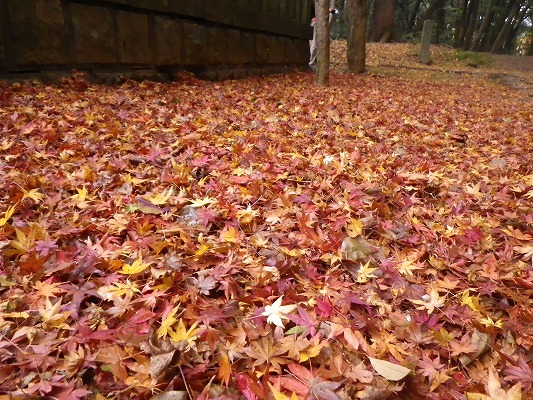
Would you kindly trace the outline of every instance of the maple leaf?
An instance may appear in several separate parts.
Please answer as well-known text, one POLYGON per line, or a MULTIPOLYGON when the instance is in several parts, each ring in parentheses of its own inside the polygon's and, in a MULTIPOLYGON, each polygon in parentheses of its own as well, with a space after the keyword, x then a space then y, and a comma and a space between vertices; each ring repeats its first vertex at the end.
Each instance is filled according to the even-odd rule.
POLYGON ((168 334, 175 343, 185 342, 187 345, 186 349, 189 349, 193 345, 194 341, 198 338, 198 334, 199 328, 197 328, 198 322, 195 322, 187 329, 182 318, 178 322, 177 326, 173 326, 168 328, 168 334))
POLYGON ((219 357, 219 368, 217 372, 217 377, 224 385, 228 386, 232 371, 232 369, 228 355, 225 353, 220 353, 218 359, 219 357))
POLYGON ((122 269, 118 272, 122 274, 131 275, 136 274, 142 272, 148 268, 151 264, 152 263, 143 263, 142 261, 142 257, 139 257, 138 259, 134 261, 131 265, 125 263, 122 265, 122 269))
POLYGON ((347 224, 346 227, 346 233, 347 233, 349 237, 354 238, 362 234, 363 232, 364 225, 362 221, 358 219, 352 218, 351 218, 347 224))
POLYGON ((53 304, 47 296, 43 305, 38 310, 42 320, 44 329, 72 329, 69 325, 65 323, 69 316, 71 312, 70 311, 58 312, 62 304, 62 300, 60 299, 53 304))
POLYGON ((479 297, 477 296, 471 296, 469 292, 474 291, 477 289, 469 288, 465 290, 464 290, 461 296, 461 305, 466 305, 474 311, 478 313, 482 313, 483 309, 479 301, 479 297))
POLYGON ((45 239, 46 240, 37 240, 35 243, 35 250, 39 253, 41 257, 45 257, 49 255, 52 251, 57 249, 58 247, 56 243, 58 239, 56 239, 52 241, 48 235, 47 235, 45 239))
POLYGON ((197 207, 202 207, 206 205, 209 205, 218 203, 218 200, 215 198, 209 197, 205 197, 205 198, 193 200, 189 200, 191 204, 189 205, 192 207, 199 208, 197 207))
POLYGON ((429 379, 431 385, 430 390, 431 391, 435 390, 439 385, 452 378, 448 377, 443 369, 445 365, 440 363, 440 355, 436 357, 432 360, 424 354, 421 359, 418 363, 419 370, 421 374, 429 379))
POLYGON ((422 296, 422 300, 409 300, 413 303, 419 305, 416 309, 422 310, 426 309, 429 314, 433 313, 434 310, 444 306, 446 298, 446 296, 440 297, 438 290, 433 286, 429 291, 429 293, 422 296))
POLYGON ((298 400, 298 395, 294 392, 293 391, 290 398, 281 392, 277 389, 276 389, 269 381, 268 384, 271 390, 274 400, 298 400))
POLYGON ((505 368, 505 374, 504 381, 515 381, 520 383, 525 391, 530 392, 533 385, 533 372, 522 356, 520 356, 518 360, 516 365, 512 365, 505 368))
POLYGON ((37 280, 33 286, 36 291, 39 298, 45 297, 46 298, 52 297, 53 298, 57 297, 58 294, 65 291, 57 286, 61 285, 60 281, 53 284, 51 278, 43 282, 37 280))
POLYGON ((404 259, 396 265, 396 267, 400 273, 401 274, 405 276, 406 275, 413 276, 413 271, 423 269, 423 267, 419 265, 415 261, 407 259, 404 259))
POLYGON ((209 294, 211 290, 215 288, 217 286, 217 282, 215 278, 213 276, 207 275, 202 274, 202 275, 199 274, 198 278, 191 277, 189 280, 192 284, 194 286, 198 289, 200 293, 207 295, 209 294))
POLYGON ((24 193, 22 199, 23 200, 27 198, 32 199, 35 203, 39 203, 45 196, 44 194, 39 192, 39 189, 35 188, 28 191, 24 190, 24 193))
POLYGON ((250 223, 252 221, 259 215, 259 211, 257 210, 252 209, 251 203, 250 205, 249 203, 248 205, 245 209, 237 211, 237 217, 239 221, 240 222, 246 224, 250 223))
POLYGON ((131 308, 131 300, 129 296, 120 297, 116 296, 112 298, 114 305, 105 311, 113 317, 119 317, 128 312, 131 308))
POLYGON ((466 398, 469 400, 522 400, 522 393, 521 389, 520 384, 516 384, 507 391, 501 388, 501 384, 497 372, 492 364, 489 368, 488 376, 488 380, 485 386, 487 394, 472 393, 468 392, 466 394, 466 398))
POLYGON ((7 209, 4 214, 4 217, 0 218, 0 227, 4 226, 11 217, 15 211, 16 205, 13 205, 7 209))
POLYGON ((102 299, 107 300, 112 300, 116 297, 125 296, 131 298, 137 293, 142 293, 138 287, 136 282, 133 282, 128 279, 124 282, 117 282, 113 284, 109 285, 105 285, 97 289, 97 293, 102 299))
POLYGON ((277 344, 279 343, 274 343, 274 339, 270 335, 266 337, 262 337, 258 340, 255 340, 250 343, 250 347, 246 348, 246 354, 255 360, 253 363, 253 367, 263 367, 262 371, 257 371, 258 377, 269 372, 269 371, 273 371, 279 374, 283 373, 281 365, 290 363, 290 360, 281 356, 288 351, 277 344))
POLYGON ((517 246, 513 247, 513 250, 518 253, 523 254, 522 259, 527 260, 531 259, 532 261, 533 259, 533 245, 527 245, 523 246, 517 246))
POLYGON ((175 307, 170 311, 162 322, 160 327, 158 328, 157 333, 157 338, 159 339, 163 338, 168 335, 170 330, 171 330, 173 325, 177 322, 177 318, 175 316, 178 311, 180 307, 179 305, 175 307))
POLYGON ((162 192, 161 193, 157 193, 148 197, 147 196, 147 200, 156 205, 161 205, 167 203, 167 202, 174 194, 174 192, 173 187, 169 187, 162 192))
POLYGON ((77 194, 72 195, 71 198, 75 203, 76 207, 83 209, 87 208, 89 205, 89 201, 93 200, 92 196, 90 196, 86 187, 82 187, 80 190, 80 188, 76 188, 77 194))
POLYGON ((374 272, 380 268, 374 268, 370 267, 370 263, 371 261, 369 259, 364 265, 362 263, 357 271, 357 280, 355 280, 359 283, 366 283, 370 281, 371 279, 376 278, 376 275, 374 275, 374 272))
POLYGON ((317 376, 310 370, 299 364, 292 363, 288 365, 291 374, 296 378, 283 376, 280 379, 281 386, 287 389, 295 392, 305 398, 312 398, 328 400, 339 400, 342 398, 335 392, 342 384, 342 382, 334 382, 325 380, 317 376))
POLYGON ((287 314, 291 313, 298 305, 287 305, 283 306, 281 305, 283 297, 284 296, 280 296, 272 305, 265 306, 265 309, 261 315, 267 317, 267 322, 273 324, 282 328, 284 328, 283 319, 288 320, 287 314))

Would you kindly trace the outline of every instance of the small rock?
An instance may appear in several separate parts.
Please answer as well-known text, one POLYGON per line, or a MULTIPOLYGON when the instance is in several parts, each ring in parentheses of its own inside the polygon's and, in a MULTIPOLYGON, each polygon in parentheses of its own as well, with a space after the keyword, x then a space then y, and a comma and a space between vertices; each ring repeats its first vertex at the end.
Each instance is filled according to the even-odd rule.
POLYGON ((505 159, 501 158, 493 158, 490 163, 490 167, 497 169, 504 169, 507 167, 507 163, 505 159))

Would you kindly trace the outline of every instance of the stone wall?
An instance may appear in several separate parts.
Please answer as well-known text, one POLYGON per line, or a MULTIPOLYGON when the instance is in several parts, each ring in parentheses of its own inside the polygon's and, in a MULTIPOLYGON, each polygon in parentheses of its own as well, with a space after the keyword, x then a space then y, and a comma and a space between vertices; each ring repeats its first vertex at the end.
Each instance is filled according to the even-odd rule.
POLYGON ((289 67, 304 66, 308 63, 308 41, 312 33, 308 23, 311 16, 311 0, 187 0, 0 0, 0 79, 19 79, 28 76, 52 77, 67 73, 74 69, 101 76, 122 74, 153 75, 171 78, 177 71, 190 71, 209 79, 220 79, 280 71, 289 67))

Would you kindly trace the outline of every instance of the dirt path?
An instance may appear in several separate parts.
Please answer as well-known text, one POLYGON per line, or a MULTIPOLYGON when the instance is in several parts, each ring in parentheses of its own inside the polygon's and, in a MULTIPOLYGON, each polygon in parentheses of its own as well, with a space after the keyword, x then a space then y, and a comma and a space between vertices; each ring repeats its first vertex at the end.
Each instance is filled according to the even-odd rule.
MULTIPOLYGON (((478 53, 460 53, 456 50, 447 46, 431 46, 431 65, 424 65, 417 62, 419 46, 414 44, 400 43, 396 44, 376 43, 368 43, 367 48, 367 68, 369 73, 401 76, 411 79, 422 79, 456 81, 463 81, 467 79, 479 79, 493 82, 518 92, 526 98, 533 99, 533 57, 501 55, 494 55, 478 53)), ((332 63, 333 69, 342 72, 346 72, 346 45, 344 41, 333 41, 332 46, 332 63)))

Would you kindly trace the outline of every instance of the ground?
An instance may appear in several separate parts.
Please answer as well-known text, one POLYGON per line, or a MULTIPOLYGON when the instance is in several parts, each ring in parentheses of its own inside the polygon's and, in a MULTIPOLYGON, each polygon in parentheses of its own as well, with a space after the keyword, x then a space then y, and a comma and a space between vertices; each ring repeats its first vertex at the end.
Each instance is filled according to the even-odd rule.
MULTIPOLYGON (((367 69, 369 73, 402 76, 411 79, 436 79, 454 81, 473 79, 478 79, 486 81, 493 81, 524 92, 528 96, 533 97, 533 56, 492 55, 477 53, 459 52, 451 47, 432 45, 431 50, 431 65, 424 65, 417 62, 417 57, 420 46, 416 44, 404 43, 368 43, 367 48, 367 69)), ((345 41, 332 41, 332 66, 334 70, 342 73, 346 71, 345 55, 346 49, 345 41)))
POLYGON ((77 74, 56 85, 27 82, 0 86, 0 399, 102 399, 335 400, 513 400, 533 398, 533 111, 531 104, 531 65, 504 57, 489 57, 435 46, 431 66, 416 64, 416 46, 405 44, 369 44, 368 73, 360 75, 345 73, 343 43, 334 42, 331 87, 316 87, 311 71, 222 82, 205 82, 183 73, 174 83, 129 82, 116 86, 93 85, 77 74))

